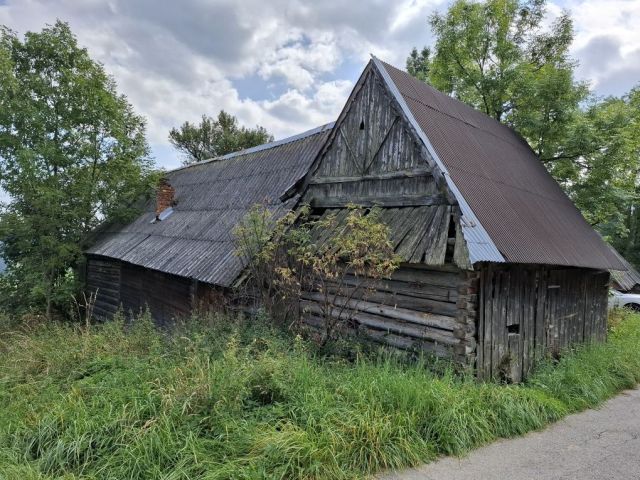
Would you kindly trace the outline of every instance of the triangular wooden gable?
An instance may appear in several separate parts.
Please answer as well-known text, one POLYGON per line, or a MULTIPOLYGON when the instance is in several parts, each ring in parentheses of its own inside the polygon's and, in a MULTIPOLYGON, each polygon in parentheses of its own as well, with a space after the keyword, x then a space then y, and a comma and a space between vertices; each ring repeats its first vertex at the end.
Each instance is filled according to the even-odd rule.
POLYGON ((455 199, 437 166, 412 128, 374 63, 370 62, 357 83, 331 134, 302 184, 302 202, 309 203, 315 210, 340 209, 351 203, 368 207, 376 205, 383 209, 382 218, 390 226, 396 250, 407 262, 434 265, 453 263, 464 268, 470 268, 466 247, 459 224, 460 212, 455 199))

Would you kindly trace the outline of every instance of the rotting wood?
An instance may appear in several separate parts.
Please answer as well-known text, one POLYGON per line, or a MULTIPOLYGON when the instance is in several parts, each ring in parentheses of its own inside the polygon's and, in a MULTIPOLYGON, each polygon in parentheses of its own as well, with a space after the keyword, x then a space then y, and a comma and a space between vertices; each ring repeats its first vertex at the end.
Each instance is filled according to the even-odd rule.
POLYGON ((327 315, 340 321, 351 321, 368 327, 424 340, 436 341, 446 345, 455 345, 460 341, 453 336, 453 332, 417 324, 412 322, 400 321, 394 319, 382 317, 378 315, 359 311, 346 311, 335 307, 326 312, 321 305, 314 301, 302 300, 301 305, 303 313, 310 312, 316 315, 323 316, 327 315))
MULTIPOLYGON (((452 331, 457 325, 455 319, 447 316, 413 311, 408 309, 385 305, 362 300, 350 300, 347 298, 329 294, 329 298, 336 307, 346 307, 353 310, 376 314, 421 325, 452 331)), ((326 298, 324 294, 316 292, 314 293, 304 293, 302 297, 304 299, 315 301, 322 305, 326 298)))
POLYGON ((386 207, 410 207, 443 205, 447 203, 442 195, 413 195, 389 197, 371 196, 359 196, 317 198, 317 197, 311 198, 309 202, 312 208, 342 208, 350 205, 354 205, 362 207, 371 207, 375 206, 386 207))
POLYGON ((573 344, 590 341, 590 325, 598 324, 597 330, 600 336, 606 332, 606 306, 597 310, 590 308, 594 303, 601 304, 606 302, 607 288, 601 283, 609 274, 586 269, 540 266, 486 265, 482 267, 479 299, 478 338, 481 346, 477 356, 477 370, 479 378, 493 378, 505 375, 510 381, 518 381, 526 377, 537 363, 548 353, 557 355, 573 344), (601 279, 599 284, 590 281, 595 277, 601 279))
POLYGON ((357 176, 350 176, 342 177, 338 176, 320 177, 312 178, 309 183, 311 185, 318 185, 338 183, 348 183, 375 180, 410 179, 409 178, 433 176, 430 169, 422 168, 416 168, 409 170, 403 170, 386 172, 382 172, 374 174, 369 174, 357 176))

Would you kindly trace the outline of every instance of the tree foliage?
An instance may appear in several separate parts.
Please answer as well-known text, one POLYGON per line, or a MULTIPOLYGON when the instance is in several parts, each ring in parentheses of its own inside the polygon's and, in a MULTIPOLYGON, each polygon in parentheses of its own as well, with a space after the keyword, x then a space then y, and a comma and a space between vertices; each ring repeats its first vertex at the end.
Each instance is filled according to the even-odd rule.
POLYGON ((487 0, 480 2, 469 0, 456 0, 444 14, 433 14, 429 21, 436 39, 434 48, 413 49, 407 61, 409 73, 441 90, 482 111, 493 118, 512 127, 524 137, 543 161, 552 161, 559 158, 577 158, 591 146, 567 142, 573 121, 580 112, 579 105, 588 95, 588 86, 575 80, 573 74, 576 64, 567 53, 573 39, 572 20, 567 12, 559 16, 549 29, 543 28, 545 0, 487 0))
POLYGON ((218 157, 230 153, 273 141, 273 137, 261 126, 252 129, 239 125, 236 117, 221 110, 216 119, 203 115, 200 124, 193 124, 187 121, 179 128, 173 128, 169 134, 169 140, 173 146, 185 156, 184 164, 188 164, 218 157))
POLYGON ((376 280, 389 277, 399 266, 400 258, 394 253, 389 227, 381 221, 378 209, 367 210, 351 205, 344 221, 339 221, 335 213, 318 219, 311 217, 306 206, 277 220, 265 206, 256 205, 246 216, 234 231, 237 243, 237 253, 249 267, 253 285, 259 288, 261 302, 267 309, 271 317, 282 322, 297 324, 298 318, 291 318, 291 312, 299 312, 298 306, 301 297, 315 294, 315 305, 309 313, 321 319, 319 343, 325 345, 347 331, 358 328, 354 319, 359 303, 367 298, 376 280))
POLYGON ((631 262, 640 265, 640 214, 638 202, 640 198, 640 85, 620 98, 610 97, 591 105, 586 111, 577 133, 599 147, 575 162, 564 161, 553 166, 558 170, 562 169, 561 176, 568 178, 566 188, 588 221, 593 225, 631 262))
POLYGON ((4 280, 3 302, 13 301, 25 306, 45 306, 49 316, 53 306, 67 300, 76 283, 72 268, 77 265, 94 229, 105 220, 119 221, 129 218, 135 211, 135 202, 150 189, 153 181, 143 118, 136 115, 125 97, 117 93, 115 81, 78 44, 68 25, 59 21, 39 32, 28 32, 22 40, 5 27, 0 31, 0 187, 10 196, 0 215, 0 238, 4 244, 3 255, 9 267, 9 274, 4 280))

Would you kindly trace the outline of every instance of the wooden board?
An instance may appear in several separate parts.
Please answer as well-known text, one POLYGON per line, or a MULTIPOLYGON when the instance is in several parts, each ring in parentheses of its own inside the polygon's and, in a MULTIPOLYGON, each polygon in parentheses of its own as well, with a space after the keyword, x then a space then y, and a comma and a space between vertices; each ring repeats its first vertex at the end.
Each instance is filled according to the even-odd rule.
POLYGON ((574 344, 606 337, 606 311, 608 273, 589 269, 523 265, 498 265, 482 266, 477 338, 479 342, 477 362, 477 373, 480 378, 502 378, 516 382, 525 378, 545 355, 558 356, 574 344))

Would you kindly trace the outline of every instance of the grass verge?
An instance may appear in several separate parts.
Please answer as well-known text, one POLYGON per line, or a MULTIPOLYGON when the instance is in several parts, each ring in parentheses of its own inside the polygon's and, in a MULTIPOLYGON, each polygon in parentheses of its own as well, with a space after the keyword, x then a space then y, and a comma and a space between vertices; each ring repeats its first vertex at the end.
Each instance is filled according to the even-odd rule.
POLYGON ((0 333, 0 479, 245 479, 266 478, 335 479, 360 478, 383 469, 405 467, 428 461, 441 454, 460 454, 500 437, 510 437, 537 429, 572 412, 596 406, 619 391, 636 385, 640 380, 640 315, 627 314, 611 330, 608 343, 576 349, 554 365, 543 365, 524 386, 481 384, 447 370, 432 374, 423 364, 405 365, 389 357, 362 358, 354 362, 318 358, 300 339, 288 340, 268 328, 213 317, 169 339, 160 335, 144 317, 127 330, 120 321, 87 330, 60 325, 37 326, 26 330, 0 333))

